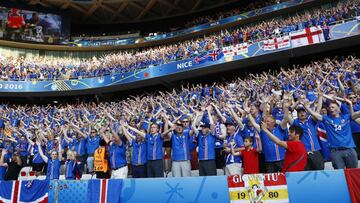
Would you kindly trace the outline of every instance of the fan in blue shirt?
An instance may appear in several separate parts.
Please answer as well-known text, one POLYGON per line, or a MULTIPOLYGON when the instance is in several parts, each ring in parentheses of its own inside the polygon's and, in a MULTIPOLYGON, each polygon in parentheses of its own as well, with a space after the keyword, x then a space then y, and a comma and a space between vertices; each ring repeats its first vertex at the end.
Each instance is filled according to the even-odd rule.
POLYGON ((132 177, 137 178, 142 178, 146 177, 146 170, 147 156, 146 158, 147 147, 146 143, 144 140, 144 138, 139 135, 136 134, 134 135, 127 130, 129 129, 124 128, 123 129, 125 136, 129 142, 132 147, 132 152, 131 161, 132 167, 131 165, 132 173, 132 177))
POLYGON ((45 155, 44 154, 41 146, 39 142, 35 143, 38 147, 40 155, 44 161, 46 164, 47 162, 47 170, 46 179, 53 180, 58 180, 60 175, 61 157, 61 145, 59 145, 58 152, 54 150, 50 153, 51 158, 49 158, 45 155))
MULTIPOLYGON (((358 163, 357 162, 358 158, 355 149, 355 145, 352 137, 351 126, 350 122, 360 117, 360 110, 354 113, 352 101, 345 99, 343 100, 349 104, 350 114, 341 114, 340 107, 339 103, 335 101, 330 102, 328 108, 330 115, 321 115, 309 108, 309 103, 305 103, 305 109, 314 117, 319 121, 323 121, 327 134, 329 145, 330 150, 331 148, 331 157, 333 166, 335 169, 352 168, 356 168, 358 163)), ((319 99, 323 97, 320 93, 319 99)))

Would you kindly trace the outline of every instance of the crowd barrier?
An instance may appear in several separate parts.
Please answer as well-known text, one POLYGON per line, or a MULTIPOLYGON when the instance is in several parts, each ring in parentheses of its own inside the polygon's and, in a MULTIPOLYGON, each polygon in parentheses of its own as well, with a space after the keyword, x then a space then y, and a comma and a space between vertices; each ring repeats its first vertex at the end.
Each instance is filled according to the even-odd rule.
MULTIPOLYGON (((283 47, 275 46, 276 48, 272 50, 264 50, 264 42, 268 42, 268 40, 258 42, 246 45, 246 51, 236 55, 226 57, 223 50, 212 51, 204 55, 162 65, 153 67, 148 67, 137 71, 125 73, 118 73, 101 77, 51 81, 0 81, 0 92, 56 92, 61 91, 84 90, 107 87, 138 82, 184 72, 193 70, 206 68, 215 65, 223 64, 228 62, 241 60, 253 57, 267 55, 286 50, 293 49, 292 45, 283 47)), ((329 33, 330 41, 349 37, 360 34, 360 20, 359 19, 334 25, 329 28, 329 33)), ((327 42, 319 42, 323 44, 327 42)))
MULTIPOLYGON (((211 176, 207 177, 172 178, 144 179, 127 179, 123 180, 123 186, 121 190, 121 202, 132 203, 147 202, 162 203, 160 202, 173 203, 177 202, 188 203, 204 202, 209 203, 230 202, 228 184, 226 176, 211 176)), ((351 203, 346 181, 343 170, 334 170, 330 171, 301 172, 287 173, 286 178, 288 188, 289 200, 292 203, 317 203, 322 202, 351 203)), ((90 202, 87 198, 88 181, 64 181, 52 181, 53 188, 59 187, 58 194, 59 195, 55 195, 56 189, 50 190, 49 196, 49 200, 55 200, 54 197, 58 196, 59 202, 76 202, 80 203, 90 202)))
MULTIPOLYGON (((209 176, 207 177, 162 178, 128 179, 119 179, 99 180, 95 179, 87 180, 55 180, 51 181, 41 180, 37 180, 37 182, 25 181, 15 181, 19 184, 17 188, 15 182, 0 181, 0 203, 4 198, 4 194, 8 193, 13 194, 18 194, 17 200, 26 199, 22 193, 26 193, 25 188, 35 190, 38 185, 42 186, 47 181, 48 193, 43 196, 47 196, 50 203, 57 202, 75 203, 98 202, 108 202, 137 203, 141 202, 156 203, 191 203, 204 202, 208 203, 245 202, 255 201, 251 194, 252 190, 247 187, 244 194, 239 192, 237 196, 232 185, 236 182, 246 182, 245 176, 209 176), (20 187, 19 193, 15 191, 20 187), (12 189, 9 185, 14 185, 12 189)), ((353 184, 360 181, 360 169, 353 169, 347 170, 347 174, 351 173, 352 177, 358 177, 350 183, 346 180, 345 170, 334 170, 314 171, 294 172, 283 174, 269 174, 255 175, 258 177, 264 177, 268 175, 269 180, 274 181, 286 180, 283 184, 277 183, 270 187, 268 182, 264 181, 268 188, 264 187, 260 187, 264 195, 262 202, 268 202, 315 203, 323 202, 332 203, 351 203, 355 195, 350 195, 348 185, 351 184, 351 192, 360 190, 360 184, 353 184)), ((36 198, 41 199, 41 194, 37 194, 36 198)))

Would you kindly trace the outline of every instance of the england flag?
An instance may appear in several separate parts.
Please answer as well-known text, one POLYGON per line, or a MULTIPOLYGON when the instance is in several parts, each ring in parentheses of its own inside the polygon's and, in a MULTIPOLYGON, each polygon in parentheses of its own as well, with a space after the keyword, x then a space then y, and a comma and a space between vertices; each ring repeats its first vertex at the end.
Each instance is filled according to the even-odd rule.
POLYGON ((299 47, 318 43, 325 42, 325 40, 322 29, 319 27, 313 27, 309 28, 306 28, 302 30, 290 33, 291 43, 292 47, 299 47))
POLYGON ((286 48, 290 47, 290 38, 287 34, 286 36, 279 37, 271 39, 269 39, 264 41, 264 45, 263 47, 264 51, 268 51, 273 50, 286 48))
POLYGON ((237 44, 233 46, 229 46, 223 47, 223 52, 225 57, 234 56, 242 54, 247 54, 248 52, 248 45, 245 41, 245 43, 237 44))

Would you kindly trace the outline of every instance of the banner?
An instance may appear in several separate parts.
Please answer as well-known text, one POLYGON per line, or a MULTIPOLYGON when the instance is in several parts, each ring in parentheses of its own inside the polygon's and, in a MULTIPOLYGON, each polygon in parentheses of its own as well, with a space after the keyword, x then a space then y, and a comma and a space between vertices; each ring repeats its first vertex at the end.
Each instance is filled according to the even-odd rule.
POLYGON ((293 32, 290 33, 291 43, 291 44, 293 48, 297 47, 304 46, 312 44, 320 43, 321 42, 325 42, 325 40, 322 29, 319 27, 312 27, 310 28, 305 28, 305 29, 293 32))
POLYGON ((123 179, 94 179, 89 181, 88 186, 88 202, 91 203, 104 203, 109 202, 114 203, 121 202, 121 194, 120 192, 122 188, 123 183, 123 179))
POLYGON ((286 36, 279 37, 271 39, 265 40, 264 43, 264 48, 263 46, 264 51, 268 51, 273 50, 286 48, 290 47, 290 38, 287 34, 286 36))
POLYGON ((245 41, 245 43, 237 44, 235 46, 231 46, 223 47, 222 51, 223 51, 225 57, 235 56, 238 55, 243 54, 247 54, 248 52, 248 45, 245 41))
POLYGON ((348 187, 349 192, 352 202, 360 202, 360 170, 359 168, 355 168, 353 169, 345 169, 344 171, 348 187))
POLYGON ((289 202, 287 186, 285 174, 281 173, 271 173, 267 174, 258 174, 240 175, 228 176, 228 184, 230 196, 230 202, 233 203, 287 203, 289 202))
POLYGON ((10 203, 27 202, 31 202, 44 203, 48 202, 49 181, 35 180, 32 180, 28 181, 0 181, 0 203, 10 203))

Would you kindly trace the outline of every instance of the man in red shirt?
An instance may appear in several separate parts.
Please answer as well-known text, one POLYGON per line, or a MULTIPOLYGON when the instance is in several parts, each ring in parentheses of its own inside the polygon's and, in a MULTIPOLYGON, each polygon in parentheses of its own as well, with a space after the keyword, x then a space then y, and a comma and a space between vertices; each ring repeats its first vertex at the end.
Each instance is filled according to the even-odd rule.
POLYGON ((301 137, 303 133, 303 129, 299 126, 293 125, 289 128, 289 140, 287 141, 283 141, 279 139, 274 135, 267 129, 266 123, 263 122, 261 126, 263 130, 270 139, 279 146, 286 148, 286 152, 283 164, 282 172, 304 171, 307 163, 307 154, 306 149, 304 145, 301 141, 301 137))

